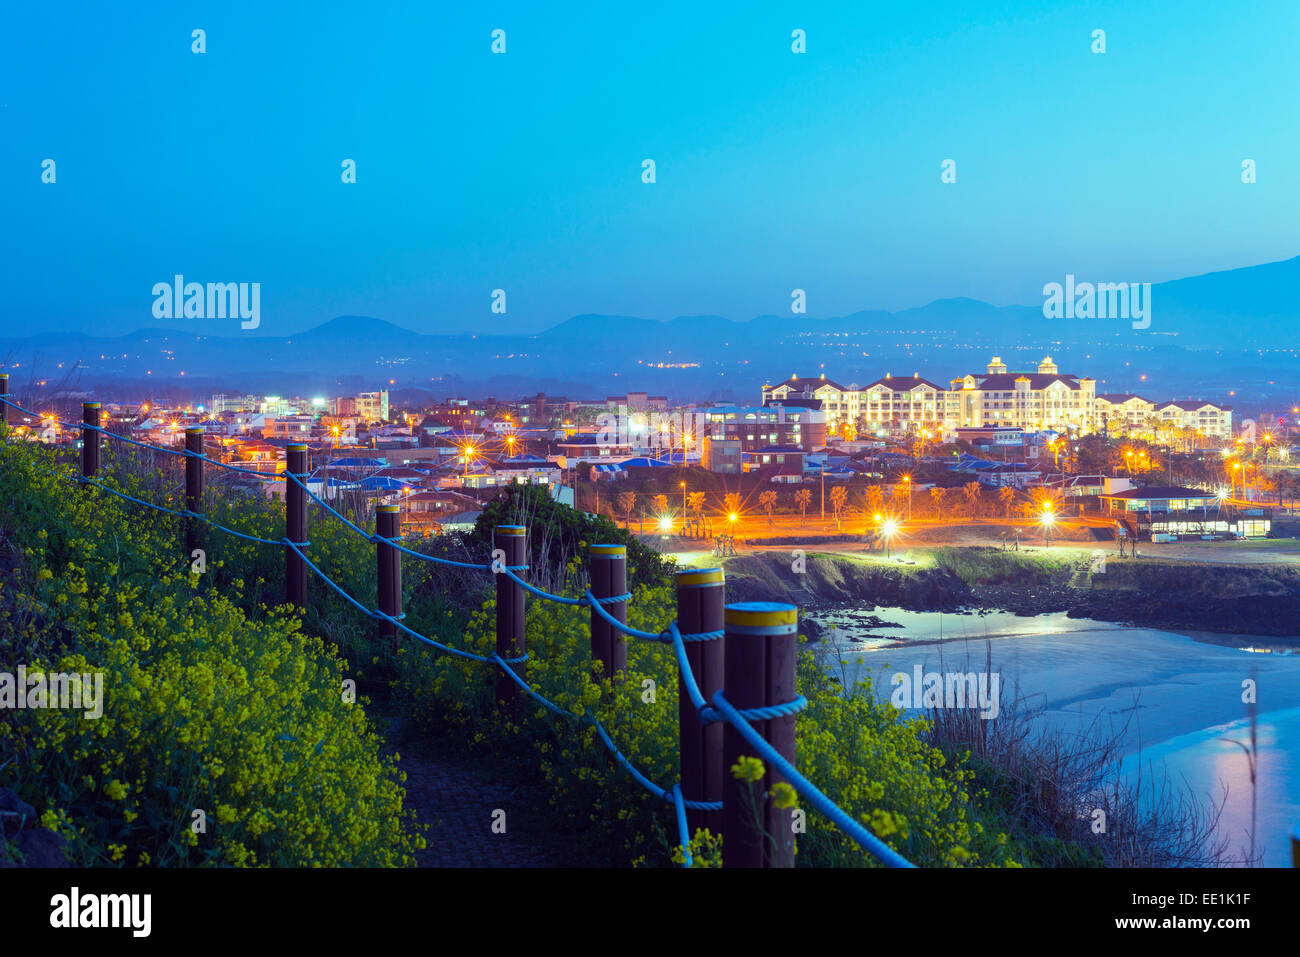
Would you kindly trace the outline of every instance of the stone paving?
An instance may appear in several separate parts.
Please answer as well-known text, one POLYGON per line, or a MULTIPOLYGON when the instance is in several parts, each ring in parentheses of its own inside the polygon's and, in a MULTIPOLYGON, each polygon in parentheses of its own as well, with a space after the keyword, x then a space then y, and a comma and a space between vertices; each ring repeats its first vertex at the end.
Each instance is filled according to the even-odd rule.
POLYGON ((447 753, 396 726, 388 737, 401 756, 400 767, 406 774, 407 806, 414 809, 421 823, 428 825, 426 849, 415 854, 420 867, 497 867, 502 868, 555 867, 573 863, 566 860, 561 843, 546 829, 550 809, 547 791, 538 783, 519 783, 482 760, 447 753), (505 833, 493 833, 494 811, 505 811, 505 833))

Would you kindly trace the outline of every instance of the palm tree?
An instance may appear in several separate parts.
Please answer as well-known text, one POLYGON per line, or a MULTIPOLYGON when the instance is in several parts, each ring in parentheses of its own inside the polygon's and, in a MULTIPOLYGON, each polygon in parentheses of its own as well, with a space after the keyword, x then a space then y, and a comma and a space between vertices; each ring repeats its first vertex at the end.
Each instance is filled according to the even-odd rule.
POLYGON ((767 513, 769 528, 772 524, 772 513, 777 497, 775 491, 769 489, 762 492, 759 497, 759 505, 764 508, 767 513))
POLYGON ((942 516, 944 498, 947 490, 939 486, 935 486, 930 489, 930 494, 935 506, 936 514, 942 516))
POLYGON ((842 486, 837 486, 832 489, 830 498, 837 524, 837 529, 840 529, 840 513, 846 502, 847 498, 847 490, 842 486))
POLYGON ((998 492, 998 497, 1005 510, 1007 518, 1010 517, 1012 505, 1016 496, 1016 491, 1014 487, 1009 485, 1003 485, 998 492))
POLYGON ((724 495, 724 507, 729 515, 738 515, 740 511, 740 497, 738 493, 732 492, 724 495))
POLYGON ((667 514, 669 508, 667 495, 663 494, 658 494, 653 497, 652 502, 652 506, 656 514, 662 518, 667 514))
POLYGON ((795 495, 795 501, 800 509, 801 515, 801 525, 806 521, 806 509, 811 502, 812 494, 811 490, 807 488, 800 488, 795 495))
POLYGON ((970 510, 972 519, 976 516, 978 506, 980 502, 982 490, 978 481, 973 481, 966 483, 963 487, 963 495, 970 510))
POLYGON ((868 511, 873 515, 881 513, 884 508, 884 494, 879 485, 870 485, 866 491, 866 500, 868 511))
POLYGON ((634 507, 636 500, 636 496, 635 492, 628 490, 620 493, 617 500, 620 508, 625 513, 625 527, 630 528, 630 514, 634 507))
POLYGON ((894 484, 891 490, 891 499, 899 506, 908 500, 910 493, 910 482, 905 482, 899 481, 894 484))

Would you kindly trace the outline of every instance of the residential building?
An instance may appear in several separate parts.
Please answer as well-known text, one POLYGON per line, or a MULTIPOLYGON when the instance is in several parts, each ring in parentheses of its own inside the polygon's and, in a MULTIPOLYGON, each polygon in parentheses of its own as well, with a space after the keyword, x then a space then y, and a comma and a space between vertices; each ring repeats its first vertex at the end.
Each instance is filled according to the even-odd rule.
POLYGON ((805 449, 787 445, 767 445, 742 454, 746 471, 757 471, 769 477, 776 476, 802 476, 804 469, 805 449))
POLYGON ((1209 438, 1228 439, 1232 438, 1232 407, 1218 405, 1206 401, 1194 400, 1179 400, 1162 403, 1155 407, 1154 412, 1162 425, 1169 427, 1188 430, 1209 438))
POLYGON ((483 409, 464 399, 448 399, 446 402, 429 410, 420 425, 429 435, 444 427, 460 431, 473 431, 478 429, 484 414, 483 409))
POLYGON ((802 377, 795 375, 775 386, 763 385, 762 400, 765 405, 792 399, 818 399, 821 404, 821 410, 825 415, 826 434, 842 434, 845 426, 855 428, 860 412, 862 394, 855 385, 847 388, 832 380, 827 380, 824 374, 819 377, 802 377))
POLYGON ((622 396, 608 396, 605 401, 605 406, 608 411, 646 412, 651 411, 666 411, 668 407, 668 400, 666 396, 653 396, 643 392, 630 392, 622 396))
POLYGON ((741 440, 735 439, 715 438, 706 434, 702 441, 702 458, 701 463, 706 470, 721 474, 740 474, 742 470, 742 460, 741 440))
POLYGON ((1030 431, 1049 429, 1082 433, 1094 430, 1096 422, 1095 379, 1061 373, 1049 355, 1040 363, 1036 372, 1012 372, 996 355, 984 373, 971 373, 951 381, 951 387, 946 396, 946 419, 954 428, 989 426, 1014 426, 1030 431))
POLYGON ((356 412, 366 423, 387 421, 389 417, 389 394, 387 390, 383 390, 376 392, 367 392, 359 394, 356 398, 356 412))
POLYGON ((278 417, 267 416, 264 420, 262 431, 263 438, 295 439, 305 441, 313 435, 314 417, 309 415, 283 415, 278 417))
POLYGON ((766 405, 757 407, 719 406, 704 410, 707 434, 716 439, 731 439, 740 441, 742 452, 752 451, 767 445, 793 446, 808 451, 825 447, 827 435, 827 413, 801 406, 766 405))
POLYGON ((1155 416, 1156 403, 1141 396, 1129 393, 1110 393, 1097 395, 1096 401, 1097 429, 1107 434, 1126 434, 1145 433, 1151 431, 1151 420, 1155 416))
POLYGON ((946 411, 946 390, 944 386, 921 377, 918 372, 911 377, 896 377, 888 374, 870 384, 862 391, 858 406, 867 430, 880 435, 904 436, 909 433, 929 431, 937 438, 947 430, 946 411))

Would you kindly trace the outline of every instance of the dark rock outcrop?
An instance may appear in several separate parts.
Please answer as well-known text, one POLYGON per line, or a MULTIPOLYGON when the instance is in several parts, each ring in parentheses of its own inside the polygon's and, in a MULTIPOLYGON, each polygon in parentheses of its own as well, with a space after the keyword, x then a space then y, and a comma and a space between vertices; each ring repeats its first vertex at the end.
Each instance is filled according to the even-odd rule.
POLYGON ((63 837, 41 826, 38 821, 34 808, 20 799, 15 792, 7 788, 0 788, 0 841, 10 846, 0 853, 0 867, 68 867, 64 851, 67 842, 63 837), (13 848, 22 863, 11 861, 13 848))

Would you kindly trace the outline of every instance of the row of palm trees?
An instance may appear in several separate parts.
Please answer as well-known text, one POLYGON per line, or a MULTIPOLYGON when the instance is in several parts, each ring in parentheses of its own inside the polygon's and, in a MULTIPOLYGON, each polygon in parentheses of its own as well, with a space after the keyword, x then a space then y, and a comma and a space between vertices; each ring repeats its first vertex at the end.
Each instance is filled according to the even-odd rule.
MULTIPOLYGON (((911 511, 912 495, 909 482, 898 482, 891 486, 871 485, 866 487, 860 507, 849 507, 849 488, 839 484, 830 490, 827 503, 838 527, 847 515, 858 513, 873 517, 890 509, 911 511)), ((935 517, 955 516, 964 511, 970 518, 978 517, 985 501, 984 488, 978 481, 971 481, 957 488, 932 487, 928 492, 935 517)), ((1025 493, 1012 486, 1001 486, 996 493, 999 508, 1007 519, 1017 512, 1031 516, 1059 508, 1060 491, 1047 488, 1034 488, 1025 493)), ((684 500, 688 511, 699 525, 703 523, 707 497, 704 491, 686 493, 684 500)), ((637 493, 627 490, 617 496, 617 505, 628 527, 638 500, 637 493)), ((765 512, 771 526, 778 496, 774 489, 765 489, 756 498, 758 508, 765 512)), ((735 521, 742 512, 743 502, 739 493, 731 492, 723 496, 724 513, 728 520, 735 521)), ((802 487, 795 491, 794 504, 799 509, 801 524, 806 523, 806 514, 813 501, 813 489, 802 487)), ((661 493, 651 496, 650 508, 657 521, 671 513, 669 494, 661 493)))

